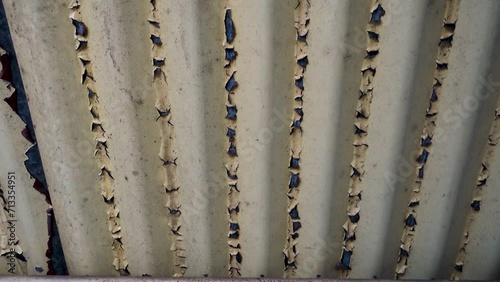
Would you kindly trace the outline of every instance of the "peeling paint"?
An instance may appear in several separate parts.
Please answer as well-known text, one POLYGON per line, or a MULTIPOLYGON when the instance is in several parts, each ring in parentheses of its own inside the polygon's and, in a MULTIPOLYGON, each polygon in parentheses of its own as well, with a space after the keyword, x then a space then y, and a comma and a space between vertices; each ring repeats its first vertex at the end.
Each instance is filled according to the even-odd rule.
POLYGON ((350 165, 351 169, 350 182, 348 192, 347 220, 343 226, 344 236, 341 257, 336 266, 337 270, 341 270, 341 277, 349 277, 351 268, 350 261, 354 251, 356 236, 356 229, 361 218, 359 206, 362 198, 362 179, 365 172, 364 167, 368 146, 367 140, 370 112, 370 106, 373 98, 374 80, 378 63, 377 59, 379 52, 379 41, 382 19, 386 12, 382 6, 379 0, 375 0, 372 4, 371 11, 371 16, 366 28, 366 55, 363 61, 361 69, 361 80, 354 124, 353 157, 350 165))
MULTIPOLYGON (((26 261, 17 234, 13 246, 9 241, 9 229, 8 216, 9 208, 7 205, 8 201, 5 197, 6 194, 0 185, 0 195, 2 208, 0 212, 0 256, 14 256, 17 270, 18 268, 19 272, 15 274, 27 275, 26 265, 21 263, 26 261)), ((48 205, 47 218, 48 230, 49 228, 46 254, 48 275, 54 274, 54 269, 51 258, 52 248, 52 233, 50 229, 51 226, 53 213, 48 213, 51 208, 51 203, 50 196, 47 189, 39 182, 41 175, 33 175, 34 171, 29 171, 27 163, 32 162, 35 157, 33 153, 36 146, 34 139, 29 131, 26 124, 25 129, 21 133, 32 145, 26 152, 27 159, 25 161, 26 167, 28 171, 35 179, 33 186, 40 194, 44 195, 48 205)), ((16 90, 12 84, 12 76, 10 66, 10 55, 4 49, 0 48, 0 60, 1 64, 0 75, 0 85, 8 93, 8 97, 3 99, 17 115, 18 114, 17 101, 17 95, 16 90)))
POLYGON ((436 66, 434 72, 434 80, 429 100, 429 105, 427 109, 421 138, 419 155, 415 161, 417 169, 412 189, 412 193, 407 213, 405 217, 405 223, 403 232, 398 260, 395 271, 395 278, 402 278, 408 267, 409 258, 414 235, 416 230, 417 223, 417 216, 420 200, 420 194, 424 172, 425 165, 432 152, 432 139, 436 130, 436 123, 439 105, 439 96, 441 95, 443 82, 448 72, 448 59, 452 46, 452 42, 458 15, 460 0, 448 0, 446 8, 436 60, 436 66))
POLYGON ((229 223, 228 238, 229 254, 228 273, 230 277, 237 277, 241 276, 241 266, 243 258, 241 251, 241 246, 239 238, 239 207, 240 203, 239 196, 240 192, 237 186, 238 179, 237 172, 239 164, 237 150, 237 110, 235 98, 236 92, 238 85, 236 78, 236 67, 237 53, 235 49, 234 42, 236 35, 236 29, 232 17, 232 9, 227 2, 224 17, 225 35, 223 45, 225 56, 225 60, 224 69, 227 80, 225 86, 225 90, 227 97, 226 105, 227 113, 225 117, 227 130, 226 134, 227 140, 225 145, 228 149, 224 159, 227 173, 227 182, 228 188, 227 199, 228 219, 229 223))
POLYGON ((467 246, 469 242, 469 237, 471 232, 478 231, 471 227, 476 220, 476 218, 481 209, 481 204, 483 189, 487 189, 487 181, 491 170, 496 148, 500 138, 500 102, 498 102, 495 111, 494 119, 491 126, 485 151, 477 177, 477 182, 475 187, 470 205, 470 208, 467 214, 465 228, 463 233, 454 267, 452 271, 450 279, 453 280, 462 280, 462 274, 467 255, 467 246))
POLYGON ((172 117, 171 104, 167 90, 167 86, 166 75, 163 69, 165 65, 166 55, 166 48, 162 43, 160 36, 160 28, 162 25, 161 17, 158 15, 155 1, 150 1, 151 5, 151 12, 149 20, 152 45, 151 50, 153 73, 153 86, 157 97, 155 105, 158 115, 156 119, 160 133, 161 140, 160 144, 159 157, 163 163, 164 184, 167 213, 167 223, 171 231, 172 243, 170 250, 174 253, 174 277, 183 277, 187 268, 183 240, 181 230, 181 218, 182 214, 179 196, 179 186, 176 176, 177 162, 176 164, 177 157, 174 144, 175 140, 174 126, 171 120, 172 117))
MULTIPOLYGON (((484 92, 474 88, 478 74, 485 74, 494 61, 488 44, 498 39, 494 0, 461 2, 457 33, 453 20, 441 25, 446 1, 426 1, 417 5, 407 2, 378 0, 353 2, 296 0, 290 2, 229 0, 221 1, 113 1, 104 6, 73 0, 70 9, 50 1, 24 5, 14 0, 4 0, 17 48, 46 167, 55 209, 39 210, 48 220, 49 234, 55 211, 62 228, 72 274, 117 275, 129 268, 133 275, 153 276, 155 264, 166 267, 157 273, 178 276, 327 278, 385 279, 389 277, 424 279, 449 277, 452 270, 454 279, 465 278, 497 277, 498 255, 493 252, 498 245, 493 218, 498 215, 494 185, 499 172, 490 156, 498 139, 492 128, 489 141, 468 134, 478 132, 484 137, 500 115, 482 112, 491 101, 462 99, 484 92), (452 129, 454 143, 437 144, 442 128, 452 129), (470 145, 487 155, 475 156, 472 173, 468 162, 470 145), (453 44, 452 58, 437 58, 436 51, 453 44), (387 181, 379 172, 397 172, 395 183, 387 181), (447 107, 460 119, 445 120, 447 107), (89 232, 92 236, 71 236, 74 230, 89 232), (157 205, 151 206, 151 192, 157 193, 157 205), (427 189, 427 183, 435 182, 437 189, 427 189), (85 248, 71 248, 73 240, 85 248), (399 64, 395 57, 412 59, 399 64), (78 183, 88 175, 91 183, 78 183), (442 27, 446 31, 437 47, 442 27), (392 30, 408 31, 390 36, 392 30), (109 116, 107 110, 124 115, 109 116), (394 125, 386 122, 400 116, 394 125), (397 274, 396 262, 404 274, 397 274), (469 181, 468 188, 458 184, 469 181), (120 69, 121 75, 108 70, 120 69)), ((31 242, 42 259, 26 273, 45 272, 46 228, 35 228, 40 234, 31 242)), ((7 151, 26 147, 18 133, 24 128, 13 114, 16 127, 7 124, 7 151)), ((19 232, 20 243, 29 266, 33 249, 19 232)), ((12 95, 2 105, 6 112, 16 111, 16 97, 12 95)), ((37 140, 28 127, 22 134, 33 144, 37 140)), ((36 179, 34 186, 45 194, 44 184, 36 179)), ((36 204, 49 207, 37 193, 36 204)), ((0 238, 5 219, 0 210, 0 238)), ((7 200, 7 185, 2 181, 3 195, 7 200)), ((0 70, 0 77, 8 79, 10 74, 0 70)))
MULTIPOLYGON (((22 264, 26 261, 22 249, 20 245, 19 239, 16 233, 16 238, 14 238, 14 243, 12 246, 9 241, 10 237, 9 225, 8 220, 8 212, 7 201, 5 197, 7 194, 4 187, 0 186, 0 247, 0 256, 9 258, 12 257, 14 258, 15 269, 18 270, 15 274, 22 275, 27 275, 26 266, 22 264)), ((5 50, 0 49, 0 56, 5 50)))
POLYGON ((88 41, 88 29, 83 21, 80 9, 82 4, 77 0, 73 0, 69 6, 70 12, 70 19, 75 28, 76 53, 82 67, 82 76, 81 83, 86 87, 89 101, 89 111, 92 117, 90 129, 94 134, 95 146, 94 155, 97 161, 100 171, 99 176, 102 196, 107 207, 108 227, 112 240, 111 247, 113 251, 114 259, 112 263, 120 275, 129 275, 128 267, 128 263, 126 258, 124 245, 122 239, 122 231, 120 221, 120 212, 115 200, 115 196, 113 184, 112 168, 111 161, 109 156, 108 139, 100 118, 98 92, 95 85, 95 80, 93 74, 93 67, 87 43, 88 41))
POLYGON ((303 131, 301 126, 304 116, 303 108, 304 82, 305 73, 308 63, 308 48, 307 37, 309 30, 308 26, 310 21, 309 12, 311 4, 309 0, 298 0, 295 10, 295 26, 296 32, 295 51, 294 58, 296 63, 294 67, 294 91, 293 110, 290 128, 290 157, 288 170, 290 174, 287 197, 288 198, 287 207, 288 216, 287 221, 287 236, 284 251, 284 276, 288 278, 295 278, 297 267, 297 257, 299 253, 297 247, 299 236, 298 232, 301 227, 299 211, 300 173, 300 156, 302 151, 303 143, 302 137, 303 131))

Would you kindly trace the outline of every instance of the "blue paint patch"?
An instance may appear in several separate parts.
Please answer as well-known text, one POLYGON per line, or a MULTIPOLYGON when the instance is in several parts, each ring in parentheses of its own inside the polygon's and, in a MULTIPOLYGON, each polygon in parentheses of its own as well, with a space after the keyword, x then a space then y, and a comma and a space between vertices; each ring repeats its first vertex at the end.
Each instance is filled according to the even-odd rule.
POLYGON ((226 40, 228 43, 232 43, 234 39, 236 34, 235 27, 233 21, 231 17, 231 10, 229 9, 227 9, 225 15, 224 23, 225 25, 225 30, 226 40))
POLYGON ((308 61, 308 57, 306 56, 302 58, 298 60, 297 59, 297 64, 301 66, 301 67, 305 69, 307 66, 309 62, 308 61))
POLYGON ((292 168, 298 169, 299 167, 299 162, 300 158, 296 158, 292 157, 291 156, 290 163, 289 167, 292 168))
POLYGON ((237 232, 230 233, 228 237, 234 239, 238 239, 239 237, 239 231, 235 231, 237 232))
POLYGON ((227 133, 225 134, 229 137, 235 137, 236 133, 237 132, 233 129, 229 128, 227 128, 227 133))
POLYGON ((299 214, 297 207, 296 205, 292 210, 290 210, 289 214, 292 219, 300 219, 299 214))
POLYGON ((160 37, 154 36, 156 35, 151 34, 150 38, 153 44, 161 46, 159 45, 162 45, 162 39, 161 41, 160 37))
POLYGON ((304 88, 303 77, 301 77, 295 80, 295 87, 296 85, 299 89, 304 90, 304 88))
POLYGON ((418 178, 423 179, 424 177, 424 168, 423 166, 419 168, 418 173, 418 178))
POLYGON ((471 208, 475 211, 480 211, 480 201, 472 201, 471 205, 470 203, 471 208))
POLYGON ((302 108, 295 108, 294 110, 298 115, 302 117, 304 114, 302 108))
POLYGON ((380 4, 379 4, 375 10, 371 13, 371 16, 370 23, 381 22, 381 17, 385 15, 385 11, 380 4))
POLYGON ((351 251, 343 250, 342 256, 340 261, 337 265, 337 269, 344 270, 350 270, 350 260, 352 253, 351 251))
POLYGON ((375 32, 371 31, 367 31, 368 35, 370 39, 377 40, 377 42, 379 38, 379 34, 375 32))
POLYGON ((230 144, 230 146, 228 150, 228 154, 231 156, 237 156, 237 151, 236 146, 233 145, 235 144, 230 144))
POLYGON ((425 137, 427 138, 422 138, 421 141, 421 146, 424 147, 430 147, 428 146, 432 145, 432 138, 429 136, 425 137))
POLYGON ((289 188, 294 188, 298 187, 300 179, 299 180, 299 176, 300 175, 296 174, 291 173, 290 175, 290 179, 289 188))
POLYGON ((226 48, 225 51, 225 57, 228 61, 232 61, 236 59, 237 55, 237 52, 232 48, 226 48))
POLYGON ((229 170, 227 170, 227 174, 228 178, 232 179, 233 180, 237 180, 238 178, 236 174, 231 174, 229 170))
POLYGON ((76 20, 72 19, 72 23, 75 27, 75 35, 80 36, 86 36, 87 34, 87 29, 84 23, 76 20))
POLYGON ((412 227, 416 225, 417 225, 417 223, 415 217, 413 215, 409 215, 406 219, 405 222, 406 226, 412 227))
POLYGON ((231 120, 235 120, 237 116, 237 110, 236 106, 230 106, 232 107, 226 106, 227 112, 226 118, 231 120))
POLYGON ((238 85, 237 81, 235 79, 234 74, 234 72, 226 83, 225 88, 228 92, 230 92, 235 89, 238 85))
POLYGON ((417 159, 417 162, 423 164, 425 164, 428 158, 429 154, 429 152, 425 149, 424 148, 421 154, 417 159))
POLYGON ((432 102, 434 102, 438 100, 438 97, 434 89, 433 88, 430 100, 432 102))
POLYGON ((298 221, 294 222, 293 221, 292 227, 293 225, 293 230, 294 234, 296 232, 302 227, 300 222, 298 221))
POLYGON ((357 223, 359 221, 360 217, 359 213, 354 214, 356 215, 350 215, 348 216, 351 222, 353 223, 357 223))
POLYGON ((298 120, 293 121, 292 127, 295 128, 300 129, 301 127, 301 121, 300 119, 298 120))

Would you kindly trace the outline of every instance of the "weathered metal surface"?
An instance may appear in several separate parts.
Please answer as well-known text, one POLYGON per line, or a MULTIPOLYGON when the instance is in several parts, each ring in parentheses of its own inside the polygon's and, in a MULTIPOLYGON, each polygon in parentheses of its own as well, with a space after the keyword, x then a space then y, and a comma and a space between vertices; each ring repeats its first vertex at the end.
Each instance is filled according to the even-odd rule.
MULTIPOLYGON (((500 224, 493 219, 500 216, 497 154, 500 75, 500 4, 494 0, 428 0, 403 2, 395 0, 285 0, 150 1, 122 0, 57 0, 51 1, 3 0, 29 103, 69 274, 115 276, 258 277, 321 278, 500 279, 500 224)), ((0 181, 3 189, 7 171, 15 170, 27 188, 32 186, 22 163, 28 144, 18 132, 24 126, 5 103, 1 108, 0 181)), ((44 259, 48 234, 29 241, 24 230, 46 229, 44 197, 30 187, 22 197, 24 225, 19 234, 21 248, 33 255, 27 258, 27 274, 35 274, 34 266, 44 259)))

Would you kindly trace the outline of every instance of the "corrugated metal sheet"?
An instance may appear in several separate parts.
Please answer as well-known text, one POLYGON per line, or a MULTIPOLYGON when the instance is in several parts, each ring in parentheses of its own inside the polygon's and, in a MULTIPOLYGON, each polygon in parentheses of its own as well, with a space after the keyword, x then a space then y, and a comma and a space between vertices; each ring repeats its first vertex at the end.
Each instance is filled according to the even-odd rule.
MULTIPOLYGON (((1 274, 60 274, 66 271, 71 275, 138 276, 236 277, 464 279, 500 279, 500 182, 500 160, 495 149, 499 138, 500 36, 500 2, 493 0, 432 0, 410 1, 384 0, 253 0, 202 1, 90 0, 2 0, 14 47, 2 46, 1 97, 9 103, 0 103, 0 183, 5 201, 0 214, 1 274), (8 195, 13 189, 16 195, 14 208, 8 195), (28 115, 22 113, 25 97, 29 106, 28 115), (38 148, 43 166, 37 164, 38 148)), ((6 34, 1 44, 10 45, 6 34)))

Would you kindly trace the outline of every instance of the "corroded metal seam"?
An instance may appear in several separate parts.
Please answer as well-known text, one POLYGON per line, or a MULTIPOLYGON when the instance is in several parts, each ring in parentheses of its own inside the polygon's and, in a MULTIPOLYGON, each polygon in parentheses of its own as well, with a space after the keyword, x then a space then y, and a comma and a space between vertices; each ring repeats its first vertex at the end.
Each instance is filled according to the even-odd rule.
POLYGON ((415 180, 413 183, 412 193, 406 217, 401 243, 398 260, 395 271, 395 278, 401 278, 408 267, 408 261, 412 245, 413 237, 416 231, 417 219, 416 221, 419 204, 421 187, 424 176, 424 167, 430 156, 432 145, 432 141, 436 128, 436 122, 438 113, 439 99, 442 92, 442 85, 448 73, 448 66, 449 56, 452 46, 452 42, 458 16, 459 0, 448 0, 439 43, 434 74, 434 80, 429 105, 427 109, 420 144, 420 151, 416 161, 416 171, 415 180))
POLYGON ((459 250, 450 279, 453 280, 459 280, 461 279, 466 256, 467 256, 466 248, 469 241, 469 234, 473 231, 472 224, 476 221, 476 217, 479 212, 482 198, 483 189, 487 188, 487 181, 490 174, 490 169, 495 153, 496 148, 500 138, 500 103, 498 103, 495 112, 495 116, 491 126, 487 144, 486 145, 487 147, 478 173, 476 186, 473 192, 472 200, 470 206, 466 219, 466 224, 462 238, 459 246, 459 250))
POLYGON ((227 79, 225 86, 225 91, 227 95, 226 107, 227 113, 225 117, 227 130, 226 133, 227 139, 226 146, 228 146, 227 153, 225 157, 225 164, 227 176, 228 193, 227 196, 227 203, 229 226, 228 236, 229 254, 229 260, 228 271, 230 277, 234 277, 241 276, 241 266, 242 260, 241 247, 239 237, 240 228, 239 227, 239 206, 240 202, 239 197, 240 192, 237 186, 238 177, 237 172, 239 164, 238 160, 236 134, 237 126, 237 110, 235 98, 235 91, 238 86, 235 76, 236 74, 236 63, 237 53, 235 49, 234 42, 236 34, 234 23, 232 19, 232 8, 227 3, 224 16, 225 38, 223 44, 225 55, 225 63, 224 68, 227 79))
POLYGON ((88 31, 87 27, 82 20, 82 15, 80 9, 81 5, 78 0, 74 0, 69 7, 70 11, 70 18, 75 28, 76 52, 79 60, 82 66, 82 71, 81 83, 86 86, 89 103, 89 110, 92 117, 92 121, 90 130, 94 133, 95 145, 95 149, 94 156, 96 157, 100 170, 99 176, 101 189, 104 201, 107 206, 108 225, 112 240, 111 246, 113 251, 114 259, 113 264, 120 275, 129 275, 128 264, 125 254, 124 245, 122 241, 122 233, 119 208, 115 202, 115 195, 113 185, 112 169, 107 142, 108 138, 103 126, 101 119, 99 105, 98 93, 96 89, 95 80, 93 73, 93 68, 87 44, 88 31))
POLYGON ((157 96, 155 106, 158 113, 157 122, 159 129, 161 138, 159 156, 163 164, 164 180, 163 184, 166 194, 167 223, 171 231, 171 235, 173 239, 170 250, 174 253, 174 276, 179 277, 183 276, 187 268, 185 254, 185 250, 183 247, 183 238, 180 230, 181 226, 180 218, 181 216, 179 193, 179 188, 176 177, 177 157, 174 145, 174 126, 172 123, 171 104, 167 90, 167 86, 166 75, 163 69, 165 65, 166 55, 166 49, 160 37, 160 19, 155 0, 150 0, 152 8, 150 16, 148 20, 150 27, 150 38, 152 42, 151 50, 153 71, 153 86, 157 96))
POLYGON ((309 15, 310 4, 309 0, 299 0, 295 9, 295 19, 296 37, 294 57, 296 62, 294 69, 294 94, 292 119, 290 127, 290 156, 289 165, 290 179, 288 185, 288 195, 287 210, 288 214, 287 221, 287 236, 284 251, 284 273, 285 277, 294 277, 297 267, 297 259, 298 253, 297 246, 299 235, 298 231, 301 227, 300 217, 298 209, 300 186, 300 157, 303 145, 302 142, 302 127, 303 115, 304 76, 308 62, 308 52, 307 36, 309 31, 308 26, 310 20, 309 15))
POLYGON ((351 169, 350 182, 348 192, 348 203, 347 212, 348 218, 343 226, 344 234, 342 251, 340 259, 336 266, 337 269, 342 271, 342 275, 347 277, 351 271, 350 261, 355 245, 356 235, 356 231, 360 218, 360 205, 362 190, 362 178, 365 172, 364 167, 368 146, 367 140, 370 111, 370 106, 373 98, 374 80, 376 74, 377 62, 377 57, 379 53, 379 38, 382 20, 385 12, 379 0, 373 0, 371 11, 371 16, 366 28, 366 37, 367 41, 366 54, 362 64, 361 73, 361 81, 360 86, 354 126, 353 157, 351 164, 351 169))

